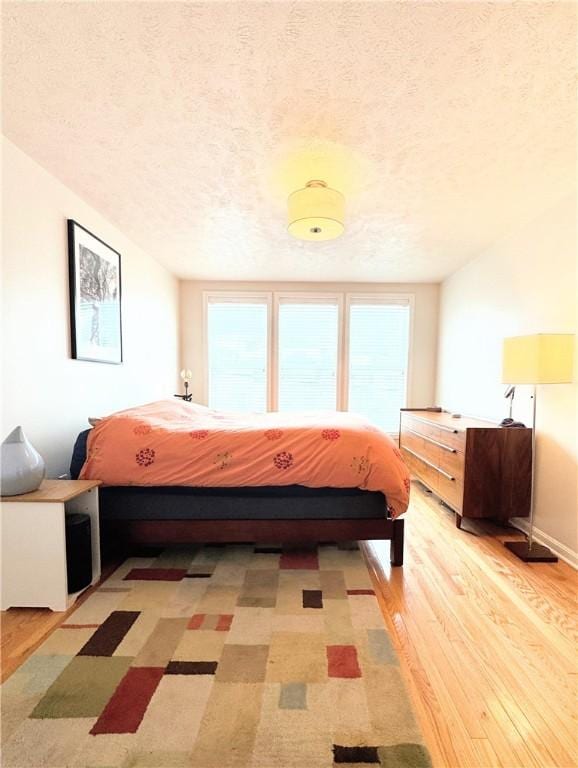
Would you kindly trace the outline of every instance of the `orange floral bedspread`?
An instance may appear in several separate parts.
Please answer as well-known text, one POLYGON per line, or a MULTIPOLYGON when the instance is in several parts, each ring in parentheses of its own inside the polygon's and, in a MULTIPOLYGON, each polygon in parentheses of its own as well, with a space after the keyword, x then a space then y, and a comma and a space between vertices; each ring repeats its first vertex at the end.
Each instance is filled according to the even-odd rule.
POLYGON ((409 499, 409 475, 400 453, 389 436, 359 416, 343 412, 293 414, 281 413, 249 414, 218 412, 195 404, 171 400, 163 400, 116 413, 101 420, 89 434, 87 458, 80 475, 81 479, 99 479, 107 485, 226 487, 290 485, 295 484, 311 487, 359 488, 384 493, 393 516, 397 517, 406 510, 409 499))

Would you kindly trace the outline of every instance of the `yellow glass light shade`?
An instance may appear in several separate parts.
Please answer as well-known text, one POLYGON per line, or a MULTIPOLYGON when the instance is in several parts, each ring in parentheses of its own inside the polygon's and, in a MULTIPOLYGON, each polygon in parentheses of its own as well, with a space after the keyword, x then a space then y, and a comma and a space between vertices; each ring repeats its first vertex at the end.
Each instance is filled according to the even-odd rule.
POLYGON ((572 381, 573 371, 574 334, 537 334, 528 336, 512 337, 504 339, 503 350, 503 363, 502 382, 510 384, 535 384, 568 383, 572 381))
POLYGON ((339 192, 330 188, 322 181, 309 181, 305 188, 298 190, 290 195, 288 199, 288 231, 295 237, 302 240, 319 241, 333 239, 340 236, 344 230, 344 215, 345 203, 343 195, 339 192))

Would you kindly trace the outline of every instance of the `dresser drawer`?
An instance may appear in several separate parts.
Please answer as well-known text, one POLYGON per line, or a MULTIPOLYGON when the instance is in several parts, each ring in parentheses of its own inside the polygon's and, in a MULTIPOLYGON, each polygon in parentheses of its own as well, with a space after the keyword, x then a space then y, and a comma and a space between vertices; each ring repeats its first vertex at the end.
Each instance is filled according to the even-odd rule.
POLYGON ((402 446, 402 455, 411 474, 428 486, 431 490, 436 491, 438 486, 439 473, 436 468, 430 466, 427 462, 423 460, 410 449, 402 446))
POLYGON ((440 472, 439 476, 437 492, 442 499, 453 509, 459 512, 462 512, 463 500, 463 491, 464 489, 463 482, 456 479, 451 480, 440 472))
POLYGON ((402 430, 409 430, 422 436, 443 446, 457 450, 463 453, 465 452, 466 436, 466 431, 450 426, 435 424, 403 413, 401 424, 402 430))
POLYGON ((439 457, 440 449, 437 443, 426 436, 419 434, 409 427, 404 427, 400 436, 400 445, 406 447, 427 461, 431 462, 437 466, 439 462, 439 457))
POLYGON ((416 433, 439 441, 440 429, 435 425, 417 418, 412 417, 404 414, 402 421, 402 427, 411 430, 416 433))
POLYGON ((458 430, 443 426, 438 426, 439 434, 439 441, 446 446, 454 449, 463 453, 465 453, 466 438, 466 430, 458 430))
POLYGON ((458 482, 463 484, 464 479, 465 459, 464 453, 457 451, 457 449, 452 449, 448 450, 440 449, 439 454, 438 467, 443 471, 456 479, 458 482))

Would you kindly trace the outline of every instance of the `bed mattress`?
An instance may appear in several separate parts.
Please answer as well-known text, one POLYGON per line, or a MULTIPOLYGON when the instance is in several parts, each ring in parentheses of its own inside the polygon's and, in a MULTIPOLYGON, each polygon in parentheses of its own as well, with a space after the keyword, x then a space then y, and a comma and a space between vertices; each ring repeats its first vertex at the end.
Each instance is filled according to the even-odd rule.
POLYGON ((101 519, 106 520, 167 520, 166 508, 170 508, 170 520, 295 520, 384 519, 384 494, 356 489, 311 489, 300 486, 239 488, 139 487, 103 487, 100 492, 101 519))

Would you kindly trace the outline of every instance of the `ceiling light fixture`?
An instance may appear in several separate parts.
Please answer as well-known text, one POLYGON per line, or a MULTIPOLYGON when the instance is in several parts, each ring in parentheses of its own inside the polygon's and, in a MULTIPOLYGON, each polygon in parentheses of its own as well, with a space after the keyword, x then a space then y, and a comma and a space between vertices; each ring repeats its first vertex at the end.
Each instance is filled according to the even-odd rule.
POLYGON ((344 220, 345 200, 341 193, 328 187, 323 180, 310 180, 304 188, 293 192, 288 199, 288 231, 295 237, 302 240, 318 241, 334 239, 340 236, 344 230, 344 220))

